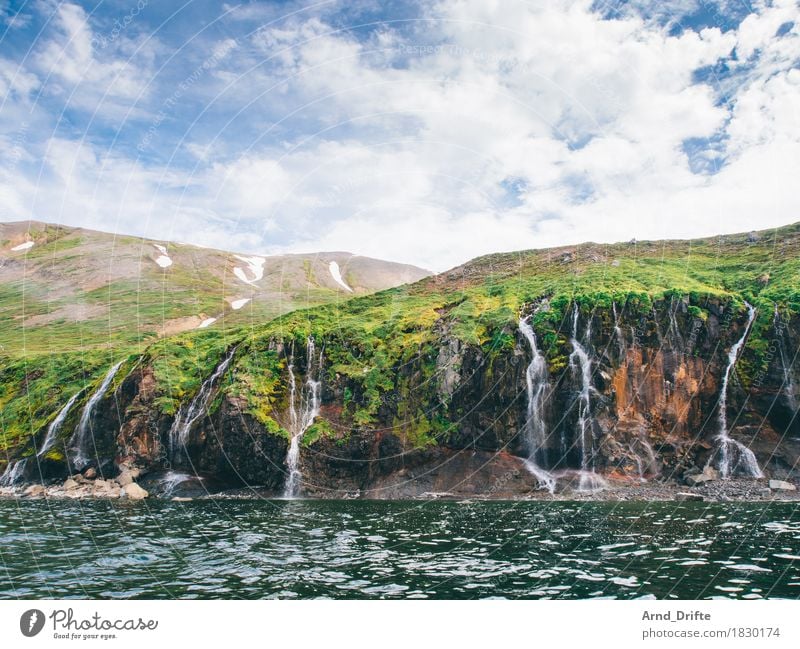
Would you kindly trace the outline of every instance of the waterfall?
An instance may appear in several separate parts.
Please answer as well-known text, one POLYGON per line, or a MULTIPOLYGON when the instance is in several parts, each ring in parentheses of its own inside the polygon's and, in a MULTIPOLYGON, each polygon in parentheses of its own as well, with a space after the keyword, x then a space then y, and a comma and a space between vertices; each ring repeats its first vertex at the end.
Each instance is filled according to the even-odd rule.
POLYGON ((739 467, 748 475, 755 478, 762 478, 763 474, 759 467, 755 456, 751 450, 729 436, 727 420, 727 391, 730 376, 738 357, 740 351, 744 344, 756 315, 756 310, 751 304, 745 303, 748 308, 748 321, 742 336, 731 348, 728 355, 728 363, 724 375, 718 405, 719 410, 718 414, 719 430, 717 437, 719 460, 719 470, 722 477, 727 478, 739 467), (735 455, 735 461, 731 464, 731 455, 735 455))
POLYGON ((676 314, 678 306, 675 302, 675 298, 672 298, 669 309, 668 308, 670 321, 667 333, 673 335, 673 340, 677 341, 679 350, 683 348, 683 338, 680 331, 680 328, 677 323, 676 314))
POLYGON ((55 442, 58 434, 72 407, 76 401, 83 392, 83 389, 72 396, 64 407, 60 411, 48 427, 46 435, 42 445, 36 455, 37 458, 41 458, 51 449, 55 442))
POLYGON ((88 451, 86 447, 90 437, 94 438, 91 428, 91 420, 96 406, 108 389, 114 377, 124 361, 120 361, 109 370, 97 391, 91 396, 83 409, 79 423, 75 430, 68 446, 74 451, 74 456, 72 462, 76 469, 81 470, 86 467, 89 463, 88 451))
POLYGON ((307 380, 300 390, 299 399, 293 364, 293 354, 287 367, 289 375, 289 410, 291 438, 286 458, 288 474, 284 490, 284 497, 293 498, 297 496, 302 476, 299 465, 300 453, 300 442, 305 432, 313 423, 320 411, 321 401, 321 385, 322 351, 317 359, 314 339, 308 336, 306 349, 307 365, 307 380))
MULTIPOLYGON (((46 435, 41 447, 36 454, 37 459, 43 457, 52 447, 61 428, 67 416, 75 402, 83 391, 81 390, 72 396, 67 403, 59 412, 55 418, 48 427, 46 435)), ((15 462, 10 462, 0 478, 0 486, 11 486, 21 481, 28 462, 30 458, 25 458, 15 462)))
POLYGON ((635 439, 628 447, 630 452, 633 456, 636 463, 640 481, 645 482, 647 473, 656 473, 657 469, 657 459, 653 449, 646 437, 646 433, 642 432, 641 436, 635 439), (637 448, 637 444, 644 452, 644 458, 637 448))
POLYGON ((166 498, 172 497, 178 488, 185 483, 204 483, 204 478, 190 474, 169 470, 161 476, 154 488, 155 492, 166 498))
MULTIPOLYGON (((571 343, 573 347, 573 352, 569 358, 569 364, 574 374, 579 374, 581 381, 581 389, 578 396, 578 421, 577 425, 578 443, 581 453, 581 467, 580 490, 590 490, 595 488, 594 471, 594 444, 592 426, 591 401, 591 362, 585 349, 578 339, 578 306, 575 302, 573 317, 573 327, 571 343)), ((587 328, 586 339, 590 338, 590 323, 587 328)))
POLYGON ((793 376, 791 363, 788 358, 784 336, 784 328, 781 322, 777 304, 776 302, 774 314, 774 323, 781 360, 784 377, 784 390, 790 410, 795 413, 798 408, 796 392, 796 388, 793 376))
POLYGON ((619 325, 619 316, 616 307, 616 303, 612 300, 612 309, 614 320, 614 331, 617 341, 619 349, 620 359, 624 359, 626 346, 625 342, 624 335, 619 325))
POLYGON ((529 346, 532 354, 532 359, 526 370, 527 414, 524 430, 528 458, 525 464, 528 469, 537 479, 541 487, 553 493, 556 485, 554 477, 548 472, 540 467, 541 455, 546 443, 546 427, 544 417, 545 396, 548 386, 548 377, 546 360, 538 348, 535 333, 528 318, 520 318, 519 323, 519 329, 529 346))
POLYGON ((0 478, 0 486, 12 486, 21 481, 26 466, 29 458, 25 458, 14 462, 9 462, 4 472, 0 478))
POLYGON ((218 381, 227 370, 233 359, 238 346, 234 346, 223 360, 215 369, 211 376, 203 382, 200 389, 184 412, 182 407, 178 412, 168 434, 170 449, 170 459, 173 464, 181 460, 181 452, 185 449, 192 427, 197 420, 205 414, 214 392, 214 388, 218 381))

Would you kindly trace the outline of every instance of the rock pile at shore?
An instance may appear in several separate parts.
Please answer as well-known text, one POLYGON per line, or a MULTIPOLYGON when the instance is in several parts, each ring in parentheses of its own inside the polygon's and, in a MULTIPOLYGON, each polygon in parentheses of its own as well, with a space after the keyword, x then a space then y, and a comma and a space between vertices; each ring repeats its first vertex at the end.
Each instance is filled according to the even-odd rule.
POLYGON ((137 468, 124 466, 115 478, 104 478, 99 476, 94 468, 90 468, 83 472, 72 475, 62 483, 42 484, 33 484, 17 488, 11 487, 0 488, 0 496, 7 496, 35 498, 96 499, 118 499, 134 501, 142 500, 148 497, 149 493, 137 484, 136 480, 139 476, 141 471, 137 468))

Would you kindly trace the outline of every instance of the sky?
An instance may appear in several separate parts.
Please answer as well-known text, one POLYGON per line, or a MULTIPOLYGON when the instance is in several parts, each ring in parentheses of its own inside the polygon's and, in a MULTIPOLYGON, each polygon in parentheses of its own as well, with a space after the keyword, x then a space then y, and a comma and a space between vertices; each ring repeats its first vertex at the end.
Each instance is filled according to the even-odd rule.
POLYGON ((38 220, 258 254, 343 250, 441 271, 486 253, 580 243, 692 237, 770 228, 800 220, 800 4, 795 0, 636 0, 622 1, 500 0, 264 2, 225 3, 208 0, 110 0, 84 3, 49 0, 0 0, 0 221, 38 220))

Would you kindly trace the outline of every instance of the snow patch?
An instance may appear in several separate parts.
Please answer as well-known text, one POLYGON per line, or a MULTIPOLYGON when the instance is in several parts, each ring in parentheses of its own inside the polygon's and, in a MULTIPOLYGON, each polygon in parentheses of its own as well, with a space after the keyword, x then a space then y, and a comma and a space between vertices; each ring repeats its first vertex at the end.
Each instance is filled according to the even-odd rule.
POLYGON ((241 298, 243 299, 238 299, 231 302, 231 306, 233 310, 238 310, 245 306, 250 300, 250 298, 241 298))
POLYGON ((350 292, 353 292, 353 289, 343 280, 338 263, 335 261, 331 261, 329 264, 329 269, 330 273, 333 278, 341 287, 350 292))
POLYGON ((34 245, 34 241, 28 241, 26 242, 18 245, 10 249, 13 251, 22 251, 27 250, 33 247, 34 245))
POLYGON ((257 256, 245 256, 233 255, 238 259, 248 265, 247 269, 252 276, 252 279, 248 279, 247 275, 243 269, 239 267, 235 267, 233 271, 237 278, 246 283, 253 284, 261 280, 264 274, 264 265, 267 259, 257 256))
POLYGON ((198 329, 205 328, 216 322, 217 318, 213 317, 206 319, 202 321, 198 327, 197 326, 198 329))
POLYGON ((153 244, 156 249, 161 253, 159 257, 155 260, 158 266, 162 268, 166 268, 172 265, 174 263, 168 255, 166 247, 158 244, 153 244))

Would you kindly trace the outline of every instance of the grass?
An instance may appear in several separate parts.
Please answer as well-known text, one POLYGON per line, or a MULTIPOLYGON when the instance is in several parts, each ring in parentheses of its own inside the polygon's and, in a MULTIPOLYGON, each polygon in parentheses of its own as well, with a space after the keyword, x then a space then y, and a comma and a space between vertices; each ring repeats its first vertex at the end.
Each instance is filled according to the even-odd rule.
MULTIPOLYGON (((609 245, 588 244, 557 249, 485 256, 434 278, 369 295, 279 314, 280 309, 324 299, 322 292, 299 295, 281 307, 252 307, 226 315, 223 326, 157 339, 151 323, 184 313, 187 305, 211 313, 220 305, 202 296, 217 289, 210 286, 199 292, 177 280, 170 295, 137 292, 133 284, 124 283, 87 294, 86 299, 112 304, 110 317, 102 323, 59 323, 27 334, 28 353, 7 354, 0 375, 1 448, 22 452, 31 437, 38 435, 75 390, 99 380, 114 359, 144 353, 143 362, 152 366, 158 387, 157 408, 169 415, 194 394, 233 345, 240 345, 230 372, 222 383, 222 391, 275 435, 290 435, 277 423, 287 406, 286 351, 293 345, 301 356, 309 335, 325 350, 324 382, 345 385, 336 421, 318 420, 302 440, 306 446, 326 437, 346 438, 350 430, 375 428, 388 408, 398 414, 398 429, 408 445, 420 447, 445 441, 454 429, 436 393, 435 374, 440 348, 453 338, 483 354, 489 362, 515 350, 519 315, 531 312, 534 304, 548 299, 549 309, 535 313, 533 324, 553 372, 564 368, 569 354, 570 313, 575 303, 585 313, 593 312, 610 328, 612 304, 630 316, 645 316, 679 298, 688 302, 688 319, 708 320, 710 309, 721 309, 741 320, 748 300, 759 312, 740 365, 743 382, 764 368, 775 305, 786 318, 800 314, 800 226, 794 225, 755 237, 740 235, 692 241, 643 242, 609 245), (137 316, 145 324, 133 331, 128 323, 137 316), (71 351, 58 353, 55 337, 71 351)), ((16 322, 8 303, 20 300, 20 285, 0 287, 0 343, 5 345, 16 322)))

